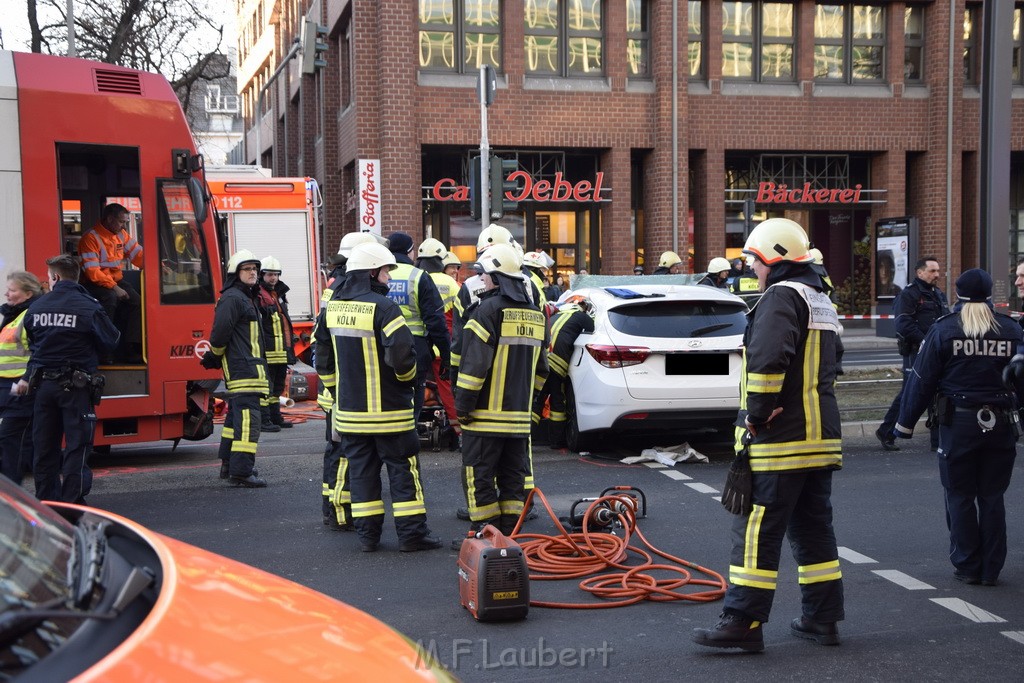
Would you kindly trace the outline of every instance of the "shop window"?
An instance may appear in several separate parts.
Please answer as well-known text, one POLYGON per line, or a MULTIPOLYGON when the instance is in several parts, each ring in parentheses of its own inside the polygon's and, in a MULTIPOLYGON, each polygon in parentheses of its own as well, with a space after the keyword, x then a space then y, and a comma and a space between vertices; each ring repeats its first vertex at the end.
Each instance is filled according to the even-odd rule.
POLYGON ((705 38, 704 3, 700 0, 689 0, 688 5, 688 42, 689 78, 695 80, 702 80, 705 76, 705 65, 704 54, 705 38))
POLYGON ((966 5, 963 17, 963 63, 965 84, 975 85, 979 83, 979 59, 981 6, 976 5, 966 5))
POLYGON ((529 75, 571 77, 594 77, 603 75, 604 64, 603 53, 604 46, 602 0, 576 0, 572 2, 560 2, 556 0, 530 0, 524 3, 524 31, 525 71, 529 75))
POLYGON ((904 81, 912 83, 921 82, 923 78, 924 54, 924 30, 925 26, 924 17, 925 8, 920 5, 908 5, 904 11, 904 34, 905 38, 904 55, 904 81))
POLYGON ((778 2, 724 2, 723 7, 723 57, 722 74, 723 78, 758 81, 792 81, 794 77, 794 4, 778 2))
POLYGON ((626 30, 627 34, 627 53, 628 75, 633 78, 650 78, 650 19, 649 2, 645 0, 626 0, 627 4, 626 30))
POLYGON ((500 0, 419 0, 419 65, 422 70, 461 73, 476 73, 481 66, 488 65, 501 71, 501 11, 500 0))
POLYGON ((849 83, 879 82, 884 78, 885 15, 883 7, 876 5, 852 4, 820 4, 815 7, 814 33, 815 37, 814 66, 814 76, 816 80, 849 83))

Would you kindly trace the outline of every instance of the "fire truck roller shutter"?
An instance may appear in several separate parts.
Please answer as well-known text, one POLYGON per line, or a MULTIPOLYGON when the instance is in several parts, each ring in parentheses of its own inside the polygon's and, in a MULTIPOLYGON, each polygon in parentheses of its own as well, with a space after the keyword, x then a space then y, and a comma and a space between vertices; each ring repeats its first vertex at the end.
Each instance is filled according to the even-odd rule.
POLYGON ((314 298, 317 294, 312 282, 317 273, 312 264, 310 228, 308 224, 306 214, 300 211, 282 211, 278 212, 237 212, 233 214, 233 236, 235 249, 245 248, 257 254, 273 254, 281 264, 281 279, 290 289, 287 296, 290 316, 293 322, 312 321, 316 311, 314 298))
POLYGON ((0 274, 25 269, 25 252, 20 131, 16 80, 12 52, 0 50, 0 121, 4 122, 0 132, 0 197, 5 198, 0 204, 0 244, 4 245, 0 261, 0 274))

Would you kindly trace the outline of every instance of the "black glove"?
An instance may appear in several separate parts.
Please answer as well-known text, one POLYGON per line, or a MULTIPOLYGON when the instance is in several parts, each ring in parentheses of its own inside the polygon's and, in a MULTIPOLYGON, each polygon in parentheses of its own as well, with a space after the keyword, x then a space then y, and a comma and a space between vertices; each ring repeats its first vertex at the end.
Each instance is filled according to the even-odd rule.
POLYGON ((738 515, 748 515, 752 510, 752 476, 749 459, 749 435, 744 435, 743 447, 736 455, 727 475, 721 499, 722 504, 728 512, 738 515))
POLYGON ((200 361, 201 367, 208 369, 221 369, 221 359, 211 350, 207 350, 200 361))
POLYGON ((468 414, 464 415, 460 414, 459 413, 458 418, 460 425, 467 425, 473 422, 473 418, 468 414))
POLYGON ((438 380, 446 381, 450 379, 450 365, 443 365, 440 369, 438 376, 438 380))
POLYGON ((1004 387, 1011 391, 1017 392, 1019 387, 1024 387, 1024 355, 1018 354, 1011 359, 1009 364, 1004 367, 1002 375, 1002 380, 1004 387))

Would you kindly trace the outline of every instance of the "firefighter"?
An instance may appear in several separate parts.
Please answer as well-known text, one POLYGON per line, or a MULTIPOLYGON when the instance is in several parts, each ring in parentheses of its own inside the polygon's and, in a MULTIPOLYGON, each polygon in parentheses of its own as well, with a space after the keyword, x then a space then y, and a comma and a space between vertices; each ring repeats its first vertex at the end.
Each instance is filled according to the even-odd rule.
POLYGON ((267 256, 261 260, 261 275, 258 302, 260 307, 263 337, 270 391, 261 409, 261 432, 278 432, 283 428, 293 428, 293 423, 282 417, 280 399, 285 390, 288 366, 296 362, 293 346, 292 324, 288 312, 287 292, 291 289, 281 279, 281 264, 274 256, 267 256))
POLYGON ((541 391, 535 398, 532 417, 534 423, 540 423, 545 402, 550 398, 550 442, 553 447, 558 448, 566 446, 567 399, 566 394, 566 386, 568 379, 569 363, 574 351, 576 339, 582 334, 590 334, 594 333, 593 306, 589 299, 581 295, 571 295, 550 319, 550 344, 548 358, 550 372, 541 391))
POLYGON ((258 304, 258 281, 261 262, 251 251, 241 249, 230 257, 221 296, 216 306, 210 339, 211 349, 203 356, 201 363, 206 369, 222 369, 228 397, 228 408, 225 418, 219 452, 221 462, 220 477, 235 486, 250 488, 264 488, 268 483, 258 476, 255 459, 261 428, 261 408, 269 391, 266 362, 261 331, 261 316, 258 304))
MULTIPOLYGON (((142 362, 141 313, 141 299, 139 293, 128 283, 123 280, 122 262, 126 259, 139 269, 143 267, 143 248, 126 230, 131 221, 128 209, 116 202, 105 206, 96 225, 82 236, 77 246, 83 271, 83 283, 90 294, 100 302, 109 317, 121 332, 121 345, 117 352, 126 362, 135 363, 142 362)), ((108 361, 113 359, 108 357, 101 360, 108 361)))
POLYGON ((695 284, 714 287, 716 288, 727 289, 729 285, 728 280, 731 267, 727 259, 720 257, 714 257, 709 263, 706 274, 695 284))
POLYGON ((1012 477, 1020 423, 1017 411, 1024 372, 1024 356, 1015 356, 1024 342, 1020 326, 1008 316, 995 312, 991 304, 992 278, 985 270, 969 269, 956 280, 956 291, 959 302, 953 313, 939 318, 926 333, 904 391, 894 434, 909 439, 918 420, 938 393, 937 416, 940 432, 938 460, 940 479, 945 495, 945 516, 950 536, 949 553, 954 579, 969 584, 996 585, 1007 554, 1007 531, 1003 497, 1012 477), (1002 381, 1006 370, 1008 382, 1002 381))
POLYGON ((534 301, 543 312, 548 300, 544 290, 545 286, 543 269, 547 268, 544 256, 541 252, 534 251, 523 254, 523 272, 533 284, 539 296, 534 301))
POLYGON ((479 259, 484 289, 465 326, 464 343, 456 394, 456 408, 463 427, 463 484, 469 506, 469 515, 475 528, 491 522, 506 534, 511 532, 524 508, 527 479, 531 474, 529 459, 532 395, 542 387, 548 373, 547 352, 548 335, 544 316, 530 300, 518 257, 512 245, 501 244, 489 247, 479 259))
MULTIPOLYGON (((451 252, 439 241, 429 237, 421 243, 418 250, 418 259, 416 265, 427 273, 434 282, 442 301, 445 324, 450 338, 451 334, 454 303, 460 287, 457 281, 445 272, 444 260, 451 252)), ((456 444, 461 431, 455 410, 454 397, 450 380, 450 366, 445 368, 437 348, 435 346, 432 371, 438 396, 447 416, 456 444)))
POLYGON ((340 439, 349 474, 353 520, 363 553, 378 550, 383 526, 385 508, 381 493, 381 466, 387 466, 393 515, 402 553, 441 548, 441 540, 429 533, 418 463, 419 445, 413 411, 413 394, 416 371, 415 340, 398 306, 388 296, 389 272, 398 265, 389 249, 376 244, 356 245, 347 261, 345 281, 321 311, 315 333, 315 362, 318 375, 334 398, 333 422, 340 439))
POLYGON ((33 414, 33 395, 17 396, 12 393, 13 387, 25 376, 29 359, 29 344, 24 323, 27 309, 42 295, 42 285, 34 274, 23 271, 13 271, 7 278, 6 303, 0 306, 0 409, 0 473, 20 484, 26 471, 30 471, 32 466, 33 444, 31 431, 33 414))
POLYGON ((34 395, 32 434, 34 445, 33 468, 37 498, 42 499, 84 504, 91 487, 93 477, 87 461, 92 448, 96 422, 94 408, 103 383, 96 375, 100 355, 112 351, 118 343, 119 333, 100 304, 79 284, 80 268, 78 261, 70 255, 59 255, 46 260, 51 292, 35 301, 25 314, 24 323, 30 352, 25 376, 11 389, 15 395, 24 396, 31 390, 34 395))
POLYGON ((462 263, 458 256, 453 252, 449 251, 447 255, 443 259, 444 273, 460 284, 459 285, 461 288, 460 273, 462 263))
POLYGON ((437 347, 444 373, 447 374, 451 361, 451 343, 449 333, 444 321, 441 298, 433 281, 428 274, 414 266, 409 256, 413 248, 413 239, 405 232, 394 232, 388 238, 388 247, 395 256, 397 266, 391 274, 389 296, 398 305, 415 339, 417 359, 417 369, 415 387, 414 414, 418 420, 423 405, 426 379, 431 370, 435 355, 432 349, 437 347))
POLYGON ((753 267, 764 293, 752 311, 745 335, 741 390, 741 408, 737 420, 737 450, 746 443, 752 479, 752 510, 734 517, 729 584, 720 621, 713 629, 695 629, 693 641, 704 646, 763 651, 762 623, 768 620, 777 582, 782 539, 788 535, 797 564, 803 611, 791 624, 791 634, 827 645, 839 644, 837 622, 844 618, 843 587, 832 518, 831 493, 833 471, 842 466, 841 422, 835 394, 839 322, 835 310, 821 289, 821 279, 811 267, 808 238, 800 225, 788 219, 773 218, 758 224, 748 237, 743 252, 754 257, 753 267))
POLYGON ((664 275, 681 273, 683 269, 682 260, 675 252, 667 251, 661 255, 658 266, 653 273, 653 275, 664 275))

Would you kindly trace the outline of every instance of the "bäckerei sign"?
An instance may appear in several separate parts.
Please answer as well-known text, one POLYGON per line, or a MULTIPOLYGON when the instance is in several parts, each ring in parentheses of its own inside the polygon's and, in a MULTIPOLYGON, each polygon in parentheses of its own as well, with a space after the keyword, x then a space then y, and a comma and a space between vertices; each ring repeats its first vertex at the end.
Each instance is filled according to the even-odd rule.
POLYGON ((825 188, 812 188, 810 183, 805 182, 802 188, 790 188, 785 183, 776 185, 772 182, 759 182, 755 203, 762 204, 853 204, 859 203, 862 189, 862 184, 855 185, 853 189, 825 188))

